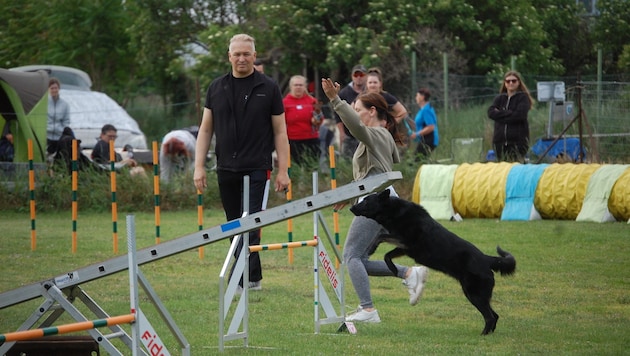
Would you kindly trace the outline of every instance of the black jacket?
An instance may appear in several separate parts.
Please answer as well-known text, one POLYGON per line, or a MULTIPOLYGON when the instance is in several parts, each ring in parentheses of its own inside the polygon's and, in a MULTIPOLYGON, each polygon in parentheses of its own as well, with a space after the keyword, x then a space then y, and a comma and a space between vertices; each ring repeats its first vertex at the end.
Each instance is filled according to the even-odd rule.
POLYGON ((253 86, 248 94, 243 97, 234 98, 233 79, 231 72, 214 80, 208 88, 205 107, 212 110, 215 138, 216 136, 215 151, 217 159, 217 169, 238 172, 261 169, 266 170, 272 170, 272 153, 275 148, 273 128, 271 116, 284 113, 284 109, 280 90, 277 84, 269 77, 254 70, 253 86), (244 105, 244 115, 240 118, 236 118, 235 105, 244 105))
POLYGON ((506 93, 502 93, 495 98, 493 103, 488 110, 488 117, 494 121, 494 126, 493 143, 504 145, 508 144, 527 143, 529 142, 528 112, 531 106, 528 95, 523 92, 517 92, 512 97, 508 97, 506 93))

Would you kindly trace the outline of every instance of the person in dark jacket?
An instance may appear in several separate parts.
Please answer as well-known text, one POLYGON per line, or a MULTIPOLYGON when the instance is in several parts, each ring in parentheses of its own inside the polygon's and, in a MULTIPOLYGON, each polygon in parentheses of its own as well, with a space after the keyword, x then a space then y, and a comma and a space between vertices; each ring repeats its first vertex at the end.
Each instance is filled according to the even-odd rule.
MULTIPOLYGON (((116 128, 110 124, 106 124, 101 129, 101 133, 97 142, 93 149, 91 156, 92 160, 102 168, 110 168, 110 141, 115 141, 118 137, 116 128)), ((114 152, 114 169, 119 170, 125 167, 134 167, 129 171, 133 175, 140 174, 143 172, 142 168, 138 166, 137 162, 132 158, 123 158, 121 154, 117 152, 114 152), (137 170, 134 168, 138 167, 137 170)))
POLYGON ((14 138, 11 132, 10 127, 10 123, 7 121, 2 131, 2 135, 0 137, 0 161, 12 162, 14 158, 14 138))
POLYGON ((524 162, 527 153, 529 149, 529 134, 528 113, 533 104, 533 99, 528 90, 519 73, 515 71, 508 71, 504 76, 499 95, 494 99, 493 103, 488 110, 488 117, 494 121, 493 148, 499 161, 518 162, 524 162))
MULTIPOLYGON (((254 38, 245 34, 236 34, 230 41, 228 55, 232 68, 231 72, 216 79, 209 85, 201 123, 197 137, 194 176, 195 187, 202 192, 207 186, 205 159, 213 134, 216 136, 215 153, 217 161, 217 179, 222 203, 228 220, 233 220, 241 217, 243 212, 243 177, 249 175, 249 207, 245 210, 250 214, 262 211, 265 189, 273 167, 272 152, 276 149, 278 168, 274 184, 276 191, 284 191, 288 188, 290 181, 288 174, 289 147, 282 96, 278 86, 271 78, 253 69, 256 58, 254 38)), ((250 253, 249 263, 249 289, 261 290, 262 273, 259 253, 250 253)), ((260 229, 249 233, 249 245, 260 245, 260 229)), ((237 249, 235 256, 239 255, 242 244, 237 249)), ((243 279, 238 283, 243 289, 243 279)))

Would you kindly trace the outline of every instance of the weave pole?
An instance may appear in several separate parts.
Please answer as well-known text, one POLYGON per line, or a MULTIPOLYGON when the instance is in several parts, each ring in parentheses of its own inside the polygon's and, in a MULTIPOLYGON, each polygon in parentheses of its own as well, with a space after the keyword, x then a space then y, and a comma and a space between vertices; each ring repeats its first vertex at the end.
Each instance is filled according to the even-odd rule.
POLYGON ((78 207, 78 146, 78 142, 75 138, 72 141, 72 253, 76 253, 77 247, 77 229, 78 207))
MULTIPOLYGON (((197 209, 198 229, 199 231, 203 230, 203 197, 202 193, 198 188, 197 190, 197 209)), ((200 246, 198 250, 199 258, 202 259, 204 258, 204 246, 200 246)))
MULTIPOLYGON (((329 154, 331 177, 331 189, 336 189, 337 185, 336 180, 336 164, 335 157, 334 146, 330 145, 329 148, 329 154)), ((333 209, 333 227, 334 231, 335 243, 339 250, 340 245, 339 226, 339 220, 338 211, 335 209, 333 209)), ((337 257, 335 260, 336 268, 339 268, 339 261, 337 257)))
MULTIPOLYGON (((289 243, 293 242, 293 221, 290 217, 287 221, 287 225, 288 241, 289 243)), ((286 193, 287 203, 290 203, 292 200, 292 183, 290 180, 286 193)), ((288 260, 289 264, 293 264, 294 258, 293 251, 290 247, 288 250, 288 260)), ((289 150, 288 159, 288 174, 290 179, 291 167, 291 161, 290 152, 289 150)))
POLYGON ((154 200, 155 212, 156 240, 156 244, 160 244, 160 197, 159 174, 158 144, 158 141, 153 141, 152 144, 153 157, 154 179, 154 200))
POLYGON ((35 176, 33 158, 33 144, 32 139, 28 139, 27 144, 28 155, 29 169, 29 188, 30 206, 31 228, 31 250, 35 252, 36 246, 36 226, 35 222, 36 214, 35 189, 35 176))
POLYGON ((111 198, 112 210, 112 228, 113 250, 114 254, 118 254, 118 240, 117 223, 118 219, 117 214, 117 199, 116 194, 117 190, 116 183, 115 155, 114 146, 114 141, 110 139, 109 144, 110 173, 111 198))
POLYGON ((15 332, 3 334, 0 335, 0 344, 8 342, 27 340, 41 337, 87 330, 90 329, 109 326, 135 322, 135 314, 128 314, 102 319, 66 324, 55 327, 51 327, 29 330, 15 332))

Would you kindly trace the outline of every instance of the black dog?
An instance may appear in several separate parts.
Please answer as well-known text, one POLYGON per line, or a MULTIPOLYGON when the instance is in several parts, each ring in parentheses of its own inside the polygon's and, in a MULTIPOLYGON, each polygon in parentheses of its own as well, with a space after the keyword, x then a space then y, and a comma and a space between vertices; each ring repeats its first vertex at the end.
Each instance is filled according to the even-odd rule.
POLYGON ((481 312, 485 320, 484 335, 494 331, 499 317, 490 305, 494 283, 494 270, 504 275, 512 275, 517 265, 513 256, 497 246, 497 252, 501 257, 487 256, 471 243, 462 239, 448 230, 432 218, 423 207, 408 201, 390 196, 388 189, 380 193, 371 195, 349 209, 356 215, 374 219, 390 233, 380 236, 374 247, 374 251, 380 242, 389 242, 397 247, 385 254, 385 261, 392 272, 397 273, 397 269, 391 259, 406 255, 418 263, 445 273, 459 280, 466 298, 481 312))

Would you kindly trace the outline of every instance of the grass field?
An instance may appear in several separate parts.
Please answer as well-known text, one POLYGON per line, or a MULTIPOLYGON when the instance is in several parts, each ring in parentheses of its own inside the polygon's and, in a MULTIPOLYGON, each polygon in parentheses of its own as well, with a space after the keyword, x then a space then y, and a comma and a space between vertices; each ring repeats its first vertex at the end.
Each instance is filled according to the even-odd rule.
MULTIPOLYGON (((323 325, 320 334, 314 334, 313 301, 312 248, 294 249, 295 261, 289 265, 286 250, 262 252, 263 291, 250 293, 249 348, 245 349, 242 341, 227 342, 225 355, 248 354, 327 355, 494 354, 615 355, 630 354, 630 226, 623 223, 600 224, 562 221, 503 222, 492 219, 470 219, 459 223, 444 221, 445 226, 475 244, 487 254, 494 254, 497 243, 517 258, 517 273, 511 277, 496 276, 493 306, 501 318, 494 334, 482 337, 483 319, 463 295, 456 281, 436 271, 430 272, 424 296, 417 306, 408 305, 408 293, 396 278, 371 278, 373 298, 382 320, 380 324, 357 324, 357 335, 336 332, 337 325, 323 325)), ((3 212, 0 218, 0 258, 1 263, 0 291, 7 291, 102 261, 113 257, 111 215, 104 213, 80 213, 77 221, 78 251, 71 253, 71 216, 69 212, 47 213, 37 215, 37 250, 30 250, 30 218, 27 213, 3 212)), ((218 355, 218 274, 228 248, 227 240, 205 246, 203 260, 195 249, 140 267, 190 343, 193 355, 218 355)), ((127 272, 114 275, 81 285, 82 289, 112 316, 129 313, 129 284, 127 272)), ((196 210, 162 213, 161 236, 164 241, 198 231, 196 210)), ((43 300, 34 300, 0 310, 0 332, 15 331, 43 300)), ((180 354, 179 346, 142 291, 139 304, 174 356, 180 354)), ((138 249, 155 243, 154 215, 149 213, 135 214, 138 249)), ((263 243, 287 242, 287 224, 283 222, 263 229, 263 243)), ((294 241, 312 238, 312 217, 307 215, 294 221, 294 241)), ((204 225, 210 227, 223 222, 222 210, 206 210, 204 225)), ((346 275, 346 310, 353 310, 359 302, 346 275)), ((126 252, 125 215, 119 215, 120 255, 126 252)), ((348 209, 340 212, 340 231, 343 239, 352 216, 348 209)), ((380 259, 389 246, 381 246, 374 257, 380 259)), ((56 324, 73 322, 66 314, 56 324)), ((410 259, 402 258, 398 262, 411 265, 410 259)), ((327 226, 332 230, 331 216, 327 226)))

